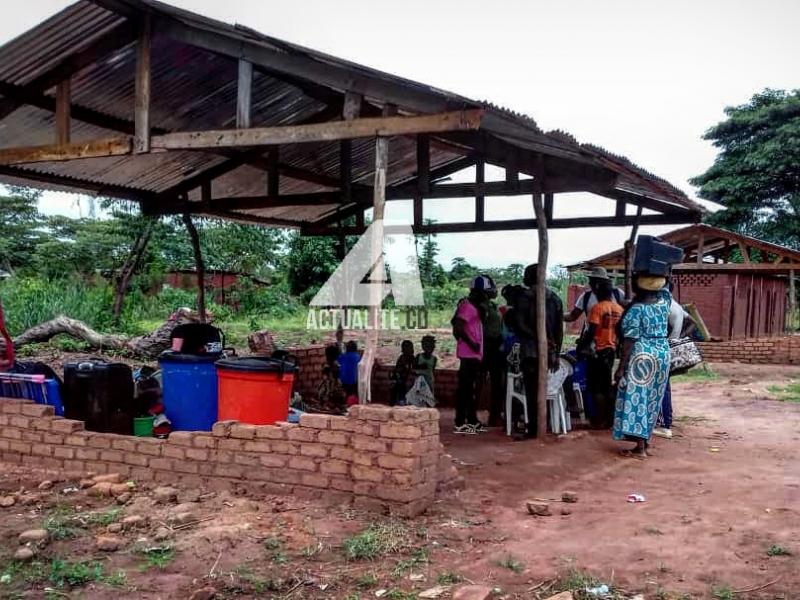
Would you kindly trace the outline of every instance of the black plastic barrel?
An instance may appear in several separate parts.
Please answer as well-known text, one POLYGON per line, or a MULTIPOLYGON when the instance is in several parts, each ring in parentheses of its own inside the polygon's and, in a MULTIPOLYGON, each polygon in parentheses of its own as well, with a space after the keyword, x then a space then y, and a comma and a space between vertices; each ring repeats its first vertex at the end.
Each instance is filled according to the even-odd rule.
POLYGON ((65 363, 64 368, 64 404, 66 418, 84 421, 87 430, 131 435, 133 431, 133 417, 138 416, 134 399, 134 383, 131 368, 126 364, 92 360, 92 361, 65 363))

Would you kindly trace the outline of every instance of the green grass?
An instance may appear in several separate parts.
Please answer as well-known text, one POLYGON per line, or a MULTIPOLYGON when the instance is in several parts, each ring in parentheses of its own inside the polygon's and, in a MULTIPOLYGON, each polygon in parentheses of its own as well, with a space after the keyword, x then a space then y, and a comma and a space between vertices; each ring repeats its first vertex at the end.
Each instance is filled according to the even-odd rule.
POLYGON ((301 555, 306 558, 309 559, 315 558, 323 552, 326 546, 321 542, 317 542, 301 549, 301 555))
POLYGON ((779 545, 773 544, 767 550, 767 555, 771 557, 780 556, 791 556, 792 552, 789 549, 779 545))
POLYGON ((772 394, 778 401, 800 403, 800 381, 792 380, 786 386, 772 385, 767 388, 770 394, 772 394))
POLYGON ((556 587, 560 591, 567 591, 582 590, 588 587, 594 587, 601 585, 601 581, 589 573, 576 568, 571 568, 564 577, 560 579, 556 587))
POLYGON ((285 552, 284 542, 282 538, 278 536, 271 536, 264 540, 263 546, 273 564, 282 565, 289 563, 288 557, 285 552))
POLYGON ((702 363, 685 373, 680 375, 676 375, 670 379, 674 382, 708 381, 718 379, 719 375, 713 371, 711 367, 705 363, 702 363))
POLYGON ((102 563, 95 561, 70 561, 57 558, 55 558, 51 561, 48 579, 54 585, 58 587, 80 587, 92 581, 102 581, 104 576, 102 563))
POLYGON ((400 577, 409 572, 412 572, 416 569, 425 565, 429 562, 428 552, 426 548, 419 548, 414 550, 411 557, 398 561, 393 570, 393 577, 400 577))
POLYGON ((454 585, 462 582, 464 577, 454 572, 443 572, 438 575, 437 580, 438 585, 454 585))
POLYGON ((712 597, 716 600, 734 600, 735 594, 731 587, 727 585, 720 586, 713 586, 711 592, 712 590, 712 597))
POLYGON ((497 561, 497 565, 501 567, 505 568, 517 574, 522 573, 524 569, 524 564, 511 555, 508 555, 497 561))
POLYGON ((174 560, 175 556, 174 549, 170 546, 159 546, 155 547, 142 548, 139 552, 144 559, 144 563, 139 568, 144 571, 151 569, 163 570, 174 560))
POLYGON ((366 573, 359 576, 356 580, 356 586, 360 589, 367 589, 373 587, 377 585, 379 581, 377 577, 374 573, 366 573))
POLYGON ((106 527, 111 524, 116 522, 122 517, 122 509, 118 508, 114 508, 104 511, 88 513, 86 516, 86 522, 91 526, 97 526, 106 527))
POLYGON ((57 540, 71 539, 79 536, 82 532, 83 528, 81 522, 77 519, 77 515, 73 507, 66 505, 57 505, 50 513, 43 523, 43 527, 48 533, 50 539, 57 540))
POLYGON ((344 540, 342 546, 346 559, 350 561, 361 560, 373 560, 388 554, 397 554, 412 547, 409 531, 404 524, 393 521, 388 521, 381 523, 374 523, 359 533, 344 540))
POLYGON ((127 583, 127 573, 123 570, 119 570, 108 576, 103 579, 103 583, 112 587, 125 587, 127 583))
POLYGON ((401 590, 396 589, 392 589, 383 597, 389 600, 414 600, 417 598, 417 594, 414 592, 408 592, 401 590))

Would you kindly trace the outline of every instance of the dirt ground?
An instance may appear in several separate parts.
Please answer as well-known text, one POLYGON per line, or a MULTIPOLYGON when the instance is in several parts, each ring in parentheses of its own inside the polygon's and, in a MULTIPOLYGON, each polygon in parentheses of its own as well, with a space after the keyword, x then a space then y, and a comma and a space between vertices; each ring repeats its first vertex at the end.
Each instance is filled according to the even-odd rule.
POLYGON ((800 598, 800 404, 772 400, 766 387, 798 377, 798 368, 717 365, 714 380, 689 380, 673 385, 676 411, 675 438, 654 442, 654 456, 646 461, 620 458, 608 432, 579 431, 543 442, 512 442, 499 431, 458 437, 450 433, 452 413, 442 413, 443 442, 456 460, 466 485, 440 499, 424 516, 403 522, 325 504, 324 498, 253 497, 181 489, 173 502, 157 503, 153 488, 136 487, 127 503, 93 496, 57 475, 4 466, 0 472, 0 497, 14 497, 15 505, 0 509, 0 598, 189 598, 195 591, 212 586, 218 598, 369 599, 410 600, 423 591, 441 585, 439 598, 450 598, 459 585, 472 582, 495 588, 496 599, 546 598, 562 589, 582 589, 600 582, 610 585, 619 599, 642 593, 646 600, 701 598, 794 600, 800 598), (50 541, 32 545, 37 555, 27 563, 13 560, 21 531, 45 526, 50 541), (531 517, 525 509, 526 499, 559 498, 565 489, 578 493, 577 504, 551 503, 552 516, 531 517), (95 539, 102 534, 116 537, 121 547, 112 553, 98 550, 95 539), (643 493, 647 502, 632 505, 625 501, 630 492, 643 493), (51 489, 38 490, 43 479, 57 481, 51 489), (129 516, 142 516, 140 523, 122 525, 129 516))

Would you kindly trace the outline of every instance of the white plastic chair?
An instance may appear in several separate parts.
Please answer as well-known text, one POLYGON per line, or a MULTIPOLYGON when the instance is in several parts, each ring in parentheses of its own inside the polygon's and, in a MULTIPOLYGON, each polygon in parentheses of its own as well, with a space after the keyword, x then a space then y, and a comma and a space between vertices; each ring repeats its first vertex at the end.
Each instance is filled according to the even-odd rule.
POLYGON ((512 433, 512 417, 514 400, 518 401, 522 404, 524 422, 527 427, 529 421, 527 399, 526 400, 525 388, 522 373, 515 373, 510 370, 507 375, 506 398, 505 408, 506 418, 506 432, 509 437, 512 433))
POLYGON ((548 372, 547 393, 547 398, 549 406, 551 432, 557 435, 564 434, 571 430, 571 417, 569 413, 566 409, 566 398, 563 389, 564 381, 572 374, 573 370, 572 366, 566 359, 562 358, 559 361, 559 368, 554 372, 548 372))

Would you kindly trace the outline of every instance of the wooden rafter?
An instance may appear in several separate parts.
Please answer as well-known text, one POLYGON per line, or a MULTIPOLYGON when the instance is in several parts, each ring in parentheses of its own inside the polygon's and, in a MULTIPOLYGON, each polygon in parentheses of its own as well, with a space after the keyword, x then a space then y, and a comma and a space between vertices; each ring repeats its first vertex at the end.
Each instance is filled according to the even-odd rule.
POLYGON ((153 148, 163 150, 188 150, 253 147, 257 146, 335 141, 369 137, 380 137, 421 133, 478 129, 483 112, 479 109, 407 117, 397 116, 336 121, 306 125, 294 125, 230 130, 179 132, 155 136, 152 141, 153 148))
POLYGON ((0 149, 0 164, 6 165, 25 164, 44 162, 63 161, 112 156, 121 156, 130 154, 132 149, 131 137, 110 138, 62 144, 56 144, 28 147, 0 149))

